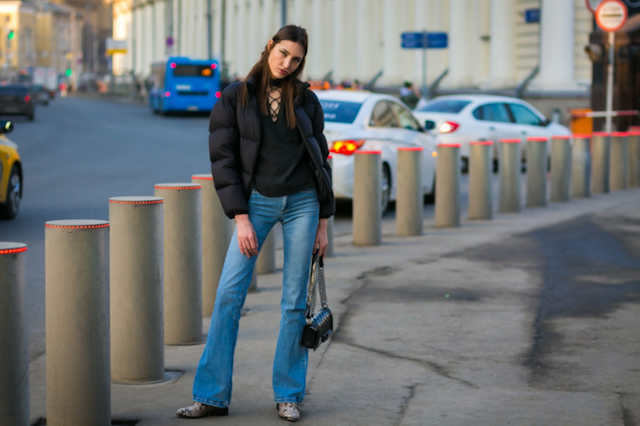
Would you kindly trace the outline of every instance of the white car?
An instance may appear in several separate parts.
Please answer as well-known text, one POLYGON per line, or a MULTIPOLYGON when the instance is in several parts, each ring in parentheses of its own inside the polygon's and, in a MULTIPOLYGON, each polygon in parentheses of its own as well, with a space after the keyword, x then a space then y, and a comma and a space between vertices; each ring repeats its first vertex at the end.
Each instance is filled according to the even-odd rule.
MULTIPOLYGON (((520 139, 524 142, 529 137, 548 137, 563 135, 572 135, 567 127, 551 122, 531 105, 517 98, 503 96, 481 95, 453 95, 439 97, 429 102, 424 106, 413 111, 414 115, 422 125, 428 128, 433 128, 441 143, 461 144, 460 151, 464 170, 468 166, 469 142, 474 141, 494 141, 494 162, 497 162, 498 155, 497 142, 501 139, 520 139)), ((526 158, 526 150, 522 148, 521 153, 523 162, 526 158)))
POLYGON ((434 190, 436 143, 435 137, 424 130, 411 113, 407 106, 394 97, 382 94, 357 91, 328 90, 316 92, 324 111, 325 133, 332 156, 333 186, 336 199, 353 199, 354 153, 358 150, 378 150, 382 152, 382 207, 384 211, 390 202, 395 200, 396 194, 397 169, 396 165, 397 151, 399 147, 420 147, 424 149, 422 153, 422 185, 424 195, 432 195, 434 190))

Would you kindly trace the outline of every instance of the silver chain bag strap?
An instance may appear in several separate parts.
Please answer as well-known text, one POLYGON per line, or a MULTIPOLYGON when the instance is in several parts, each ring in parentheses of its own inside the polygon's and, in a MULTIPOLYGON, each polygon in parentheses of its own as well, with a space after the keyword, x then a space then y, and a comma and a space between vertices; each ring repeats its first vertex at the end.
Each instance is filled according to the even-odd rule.
POLYGON ((333 334, 333 317, 328 305, 326 293, 324 274, 323 258, 314 253, 313 255, 309 282, 307 294, 307 300, 305 312, 306 323, 303 330, 302 337, 302 345, 315 350, 333 334), (316 304, 316 287, 320 295, 320 299, 322 307, 318 312, 315 312, 316 304))

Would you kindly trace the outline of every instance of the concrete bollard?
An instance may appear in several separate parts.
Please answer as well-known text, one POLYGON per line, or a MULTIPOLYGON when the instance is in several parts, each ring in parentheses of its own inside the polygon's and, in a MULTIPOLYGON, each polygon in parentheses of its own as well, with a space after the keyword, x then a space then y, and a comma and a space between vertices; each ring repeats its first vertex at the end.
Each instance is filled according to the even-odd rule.
POLYGON ((551 202, 567 202, 570 200, 571 178, 571 167, 572 163, 571 158, 571 136, 553 136, 551 140, 551 202))
POLYGON ((547 184, 548 138, 544 137, 529 137, 527 140, 526 150, 527 150, 527 180, 526 207, 545 207, 547 204, 547 184))
POLYGON ((219 281, 229 245, 233 234, 233 220, 228 218, 225 214, 215 189, 211 174, 198 174, 192 176, 192 183, 200 184, 202 188, 202 286, 203 316, 210 317, 213 311, 219 281))
POLYGON ((164 373, 163 274, 163 200, 156 197, 129 196, 109 198, 110 242, 110 312, 111 334, 111 379, 116 382, 129 383, 154 383, 168 380, 164 373))
POLYGON ((469 175, 469 220, 491 220, 493 211, 492 200, 492 160, 493 142, 489 141, 470 142, 469 175))
POLYGON ((353 245, 372 246, 381 245, 381 226, 382 222, 381 199, 381 151, 356 151, 354 161, 353 206, 353 245))
POLYGON ((272 228, 263 243, 258 256, 255 267, 258 275, 267 274, 273 274, 276 270, 275 247, 275 242, 274 229, 272 228))
POLYGON ((435 211, 435 227, 460 227, 460 221, 460 144, 437 144, 436 190, 435 211))
POLYGON ((571 184, 571 196, 574 198, 588 198, 591 194, 590 188, 591 182, 591 136, 587 134, 574 134, 571 152, 572 163, 571 184))
MULTIPOLYGON (((329 218, 327 222, 327 231, 328 243, 325 255, 325 257, 335 257, 334 240, 334 215, 329 218)), ((332 156, 329 155, 327 160, 330 166, 333 166, 332 156)))
POLYGON ((165 345, 183 345, 198 344, 203 341, 202 324, 202 296, 201 185, 190 183, 169 183, 155 185, 155 196, 164 198, 164 311, 165 345))
POLYGON ((0 242, 0 382, 0 422, 5 425, 18 426, 30 426, 29 387, 29 352, 28 348, 29 338, 27 326, 25 288, 26 284, 25 276, 27 247, 24 243, 6 242, 0 242))
POLYGON ((48 426, 90 425, 95 426, 111 426, 110 343, 109 328, 109 275, 108 222, 99 220, 56 220, 45 223, 46 366, 46 409, 48 426))
POLYGON ((622 190, 627 188, 628 172, 628 132, 615 132, 611 134, 610 145, 609 181, 610 183, 610 190, 622 190))
POLYGON ((499 194, 499 213, 517 213, 521 212, 521 168, 520 139, 503 139, 499 141, 499 156, 500 154, 499 165, 500 187, 499 194))
POLYGON ((400 147, 397 153, 397 182, 396 205, 396 233, 400 236, 412 236, 421 235, 423 231, 423 199, 422 176, 422 158, 425 150, 421 147, 400 147))
POLYGON ((628 187, 640 187, 640 132, 636 131, 631 132, 629 132, 628 141, 628 187))
POLYGON ((608 193, 610 190, 609 180, 610 150, 610 133, 593 133, 591 148, 592 158, 591 192, 595 194, 604 193, 608 193))

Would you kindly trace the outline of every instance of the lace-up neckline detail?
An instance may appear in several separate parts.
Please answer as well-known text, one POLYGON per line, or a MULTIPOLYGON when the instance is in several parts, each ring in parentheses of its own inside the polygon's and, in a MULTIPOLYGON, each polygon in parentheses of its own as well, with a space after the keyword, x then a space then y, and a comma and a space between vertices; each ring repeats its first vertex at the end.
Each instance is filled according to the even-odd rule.
POLYGON ((269 111, 271 118, 272 122, 276 122, 280 111, 281 104, 282 98, 282 94, 281 81, 276 79, 271 79, 269 83, 269 90, 267 94, 268 100, 269 111))

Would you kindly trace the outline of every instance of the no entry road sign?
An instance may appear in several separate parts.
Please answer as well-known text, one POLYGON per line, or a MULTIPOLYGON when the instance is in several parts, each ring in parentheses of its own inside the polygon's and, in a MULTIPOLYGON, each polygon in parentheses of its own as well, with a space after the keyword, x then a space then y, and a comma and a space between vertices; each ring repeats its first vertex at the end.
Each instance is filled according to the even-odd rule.
POLYGON ((439 32, 406 32, 401 34, 401 47, 407 49, 443 49, 448 47, 448 37, 447 33, 439 32))
POLYGON ((619 0, 605 0, 597 7, 595 14, 596 21, 598 25, 603 31, 610 32, 616 32, 623 26, 627 19, 628 14, 626 6, 619 0))

